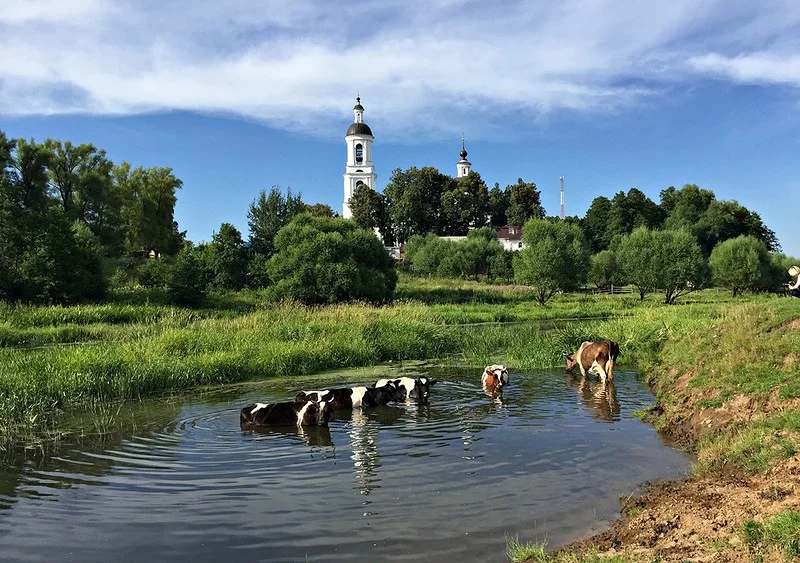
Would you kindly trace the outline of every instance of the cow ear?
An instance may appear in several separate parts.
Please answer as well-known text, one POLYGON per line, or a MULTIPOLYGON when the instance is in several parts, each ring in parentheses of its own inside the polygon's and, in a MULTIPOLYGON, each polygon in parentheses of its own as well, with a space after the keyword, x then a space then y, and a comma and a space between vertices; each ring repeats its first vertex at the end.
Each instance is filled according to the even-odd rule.
POLYGON ((437 382, 437 380, 433 378, 428 378, 428 383, 430 387, 434 386, 437 382))
POLYGON ((306 393, 301 391, 297 394, 295 398, 295 402, 305 402, 309 399, 306 393))

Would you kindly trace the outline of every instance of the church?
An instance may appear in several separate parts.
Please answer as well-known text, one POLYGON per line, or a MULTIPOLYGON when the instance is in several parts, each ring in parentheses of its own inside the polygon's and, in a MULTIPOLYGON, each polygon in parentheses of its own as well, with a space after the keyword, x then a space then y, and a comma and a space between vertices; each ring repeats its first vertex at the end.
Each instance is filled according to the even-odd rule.
MULTIPOLYGON (((364 109, 361 104, 361 100, 359 96, 353 109, 354 115, 354 121, 348 129, 345 135, 345 140, 347 148, 347 157, 344 178, 344 195, 342 216, 347 219, 353 218, 349 201, 358 186, 365 184, 375 191, 377 178, 372 157, 372 152, 374 137, 370 128, 363 120, 364 109)), ((464 147, 464 142, 462 137, 462 149, 460 153, 461 158, 457 164, 457 178, 468 176, 471 169, 471 164, 467 159, 467 152, 464 147)))
MULTIPOLYGON (((347 219, 352 219, 352 213, 349 202, 357 187, 364 184, 375 190, 377 178, 372 158, 374 137, 371 129, 363 120, 364 108, 361 104, 361 100, 359 96, 353 109, 354 115, 354 121, 349 127, 345 135, 347 157, 344 176, 344 194, 342 212, 342 216, 347 219)), ((498 240, 505 250, 518 251, 524 246, 521 240, 522 228, 517 226, 505 226, 497 231, 498 240)), ((460 159, 456 164, 456 179, 468 176, 471 170, 471 164, 467 159, 467 153, 462 135, 462 148, 460 152, 460 159)), ((396 258, 400 258, 400 250, 394 247, 393 254, 396 258)), ((467 237, 447 237, 456 240, 464 239, 467 237)))

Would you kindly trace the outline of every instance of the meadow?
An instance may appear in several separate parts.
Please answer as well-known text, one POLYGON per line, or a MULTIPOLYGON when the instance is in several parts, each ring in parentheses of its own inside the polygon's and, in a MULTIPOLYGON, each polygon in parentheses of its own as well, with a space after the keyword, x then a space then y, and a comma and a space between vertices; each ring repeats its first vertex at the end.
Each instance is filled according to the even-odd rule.
MULTIPOLYGON (((503 362, 518 371, 563 365, 563 354, 573 350, 582 340, 605 337, 619 341, 623 354, 620 363, 643 367, 658 366, 662 357, 674 364, 692 362, 691 357, 681 358, 676 350, 687 350, 687 345, 668 346, 693 335, 707 333, 730 314, 746 315, 774 311, 782 318, 791 315, 791 300, 763 295, 733 300, 724 291, 708 290, 689 295, 676 305, 663 305, 659 295, 640 301, 636 295, 563 294, 543 307, 534 302, 532 293, 523 286, 497 286, 473 282, 402 277, 394 305, 383 307, 355 304, 313 308, 290 303, 269 304, 257 291, 212 295, 206 308, 188 309, 164 304, 164 296, 152 291, 117 292, 110 303, 51 307, 0 304, 0 429, 7 440, 58 427, 60 414, 102 404, 189 390, 201 386, 316 373, 331 369, 375 365, 385 362, 431 359, 444 363, 475 366, 503 362)), ((796 385, 787 383, 785 394, 794 395, 796 385)), ((697 385, 713 384, 701 378, 697 385)))

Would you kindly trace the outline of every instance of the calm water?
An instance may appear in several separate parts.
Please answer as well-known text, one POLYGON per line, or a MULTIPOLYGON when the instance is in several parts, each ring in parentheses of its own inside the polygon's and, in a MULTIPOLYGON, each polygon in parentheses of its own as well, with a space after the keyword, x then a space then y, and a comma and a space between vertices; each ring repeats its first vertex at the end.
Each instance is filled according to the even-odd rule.
POLYGON ((596 382, 580 389, 579 380, 557 371, 511 374, 511 385, 500 399, 486 396, 478 384, 480 369, 432 371, 406 366, 380 372, 352 371, 276 384, 268 382, 238 390, 127 406, 110 414, 113 431, 64 442, 43 452, 32 449, 23 456, 6 454, 0 467, 0 558, 4 561, 353 561, 504 561, 505 537, 518 535, 522 541, 548 539, 552 547, 603 528, 618 515, 620 495, 629 495, 644 481, 681 476, 689 469, 689 457, 666 446, 651 427, 631 415, 654 400, 633 372, 616 373, 615 393, 604 393, 596 382), (399 372, 437 377, 429 406, 399 405, 349 413, 332 421, 329 428, 256 433, 239 429, 238 410, 250 401, 287 400, 296 390, 333 383, 364 383, 399 372))

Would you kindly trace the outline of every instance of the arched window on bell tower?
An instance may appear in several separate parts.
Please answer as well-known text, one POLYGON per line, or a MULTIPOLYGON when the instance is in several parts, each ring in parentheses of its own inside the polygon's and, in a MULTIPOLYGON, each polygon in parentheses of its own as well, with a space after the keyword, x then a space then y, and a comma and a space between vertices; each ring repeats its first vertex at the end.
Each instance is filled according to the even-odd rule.
POLYGON ((363 153, 363 144, 359 143, 355 145, 355 160, 356 164, 362 164, 364 160, 363 153))

